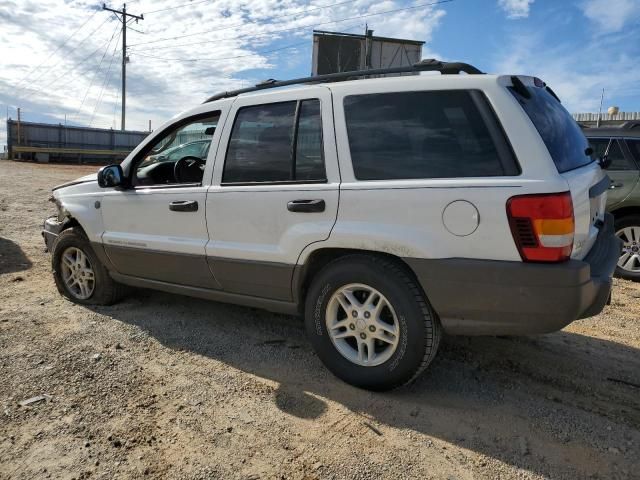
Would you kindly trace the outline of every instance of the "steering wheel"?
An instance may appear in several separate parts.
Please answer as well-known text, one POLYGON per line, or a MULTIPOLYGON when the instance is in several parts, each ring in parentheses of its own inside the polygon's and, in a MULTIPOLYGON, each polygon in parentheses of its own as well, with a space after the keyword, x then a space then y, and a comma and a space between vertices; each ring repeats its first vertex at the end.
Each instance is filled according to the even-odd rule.
POLYGON ((198 157, 192 156, 185 156, 174 163, 174 177, 178 183, 200 183, 202 180, 205 163, 206 161, 198 157))

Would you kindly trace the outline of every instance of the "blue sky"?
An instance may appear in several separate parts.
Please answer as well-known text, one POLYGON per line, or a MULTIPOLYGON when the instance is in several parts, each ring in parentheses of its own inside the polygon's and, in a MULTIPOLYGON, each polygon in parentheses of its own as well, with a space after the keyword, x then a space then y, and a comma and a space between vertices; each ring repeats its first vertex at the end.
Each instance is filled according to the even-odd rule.
MULTIPOLYGON (((314 27, 324 30, 362 32, 366 21, 377 35, 425 40, 423 56, 470 62, 487 72, 531 74, 547 80, 571 112, 597 111, 601 90, 605 88, 604 107, 617 104, 621 111, 640 111, 640 0, 457 0, 433 5, 427 0, 129 0, 129 12, 145 14, 145 19, 128 31, 130 63, 128 67, 127 128, 145 130, 150 119, 155 126, 217 91, 241 87, 269 78, 289 78, 311 73, 311 32, 314 27)), ((0 59, 0 113, 16 118, 15 107, 21 106, 26 121, 65 122, 102 127, 119 128, 120 34, 117 21, 101 8, 101 3, 87 0, 0 0, 0 59)), ((3 126, 0 130, 0 146, 6 142, 3 126)), ((120 3, 107 2, 111 7, 120 8, 120 3)))

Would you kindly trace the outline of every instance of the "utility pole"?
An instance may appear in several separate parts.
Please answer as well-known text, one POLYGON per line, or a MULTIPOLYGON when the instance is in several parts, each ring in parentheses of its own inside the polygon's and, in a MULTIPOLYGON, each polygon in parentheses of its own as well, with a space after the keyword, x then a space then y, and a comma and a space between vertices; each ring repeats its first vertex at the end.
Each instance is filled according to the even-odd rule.
POLYGON ((369 29, 367 24, 365 24, 365 70, 371 69, 372 44, 372 40, 373 30, 369 29))
MULTIPOLYGON (((21 145, 21 109, 19 106, 17 109, 17 146, 20 147, 21 145)), ((21 154, 22 153, 18 153, 18 159, 20 160, 22 159, 21 154)))
POLYGON ((136 23, 140 20, 144 20, 143 15, 135 15, 127 13, 126 8, 126 4, 123 4, 123 9, 120 11, 106 7, 106 4, 103 4, 103 10, 113 12, 122 24, 122 86, 121 115, 121 130, 125 131, 125 120, 126 98, 126 64, 127 60, 126 45, 126 31, 128 19, 127 17, 131 17, 131 19, 135 19, 136 23))
POLYGON ((604 94, 605 89, 603 87, 600 101, 600 105, 597 120, 596 127, 599 128, 600 126, 601 119, 602 113, 602 109, 604 94))

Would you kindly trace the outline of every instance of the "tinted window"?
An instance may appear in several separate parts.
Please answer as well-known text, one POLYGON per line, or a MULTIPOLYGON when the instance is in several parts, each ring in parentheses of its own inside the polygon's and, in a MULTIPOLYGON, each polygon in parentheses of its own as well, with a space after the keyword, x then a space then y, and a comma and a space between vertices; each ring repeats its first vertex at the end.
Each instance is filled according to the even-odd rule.
POLYGON ((631 140, 627 139, 626 142, 633 155, 635 158, 636 162, 640 163, 640 140, 631 140))
POLYGON ((226 157, 223 176, 223 183, 237 183, 320 180, 325 178, 322 151, 322 134, 320 116, 320 106, 318 100, 298 101, 245 107, 239 110, 232 130, 226 157))
POLYGON ((325 175, 324 162, 322 152, 322 130, 320 110, 320 105, 318 100, 308 100, 301 102, 298 125, 296 147, 296 159, 295 180, 314 180, 325 179, 325 175))
POLYGON ((344 99, 344 104, 351 158, 356 178, 362 180, 463 177, 480 177, 506 175, 492 137, 469 91, 432 91, 427 92, 402 92, 349 96, 344 99))
POLYGON ((248 107, 240 109, 235 120, 226 157, 223 178, 223 182, 252 182, 285 181, 291 179, 291 150, 296 106, 296 102, 280 103, 248 107))
POLYGON ((602 158, 606 153, 611 163, 608 169, 612 171, 631 170, 637 169, 624 155, 620 142, 614 138, 609 144, 609 138, 592 138, 588 140, 589 144, 594 150, 593 154, 594 158, 602 158))
POLYGON ((589 164, 594 159, 585 153, 588 143, 580 127, 558 100, 551 95, 545 88, 523 86, 529 93, 530 98, 526 98, 511 87, 509 89, 528 115, 544 142, 557 168, 560 173, 575 169, 589 164))
POLYGON ((596 159, 604 156, 606 152, 610 142, 610 138, 592 138, 588 140, 588 144, 594 149, 593 155, 596 159))

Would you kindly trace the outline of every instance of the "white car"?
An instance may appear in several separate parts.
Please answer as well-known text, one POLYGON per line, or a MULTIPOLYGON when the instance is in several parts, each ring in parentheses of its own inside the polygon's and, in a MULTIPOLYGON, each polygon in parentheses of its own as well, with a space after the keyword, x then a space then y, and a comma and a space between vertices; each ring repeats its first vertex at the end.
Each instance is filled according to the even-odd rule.
POLYGON ((58 215, 46 220, 43 233, 50 252, 55 281, 61 294, 79 304, 110 304, 118 299, 123 285, 155 289, 304 316, 310 340, 326 367, 352 385, 379 391, 412 381, 434 358, 442 333, 466 335, 517 335, 557 331, 576 319, 598 314, 610 298, 611 278, 621 249, 605 207, 609 179, 592 153, 583 134, 552 91, 539 79, 525 76, 487 75, 468 65, 426 61, 411 67, 331 75, 271 83, 219 95, 172 119, 144 140, 120 165, 105 166, 99 173, 53 189, 58 215), (213 132, 208 157, 156 163, 153 168, 138 166, 179 137, 197 132, 213 132), (347 76, 438 70, 442 75, 416 75, 331 82, 347 76), (294 88, 271 88, 304 83, 294 88))

